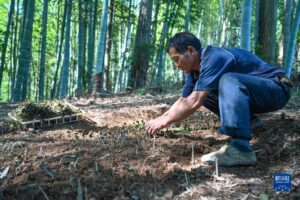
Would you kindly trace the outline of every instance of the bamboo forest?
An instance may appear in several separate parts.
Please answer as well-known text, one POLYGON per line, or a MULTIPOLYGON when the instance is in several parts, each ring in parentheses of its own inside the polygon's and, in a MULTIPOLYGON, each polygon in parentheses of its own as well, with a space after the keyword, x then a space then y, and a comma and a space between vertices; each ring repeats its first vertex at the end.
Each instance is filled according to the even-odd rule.
POLYGON ((177 32, 190 31, 200 38, 203 47, 210 45, 243 48, 262 56, 266 60, 284 67, 289 76, 297 77, 299 69, 299 47, 297 41, 299 18, 299 10, 295 1, 243 1, 226 0, 202 1, 184 1, 168 0, 146 1, 131 0, 125 1, 111 0, 111 2, 86 0, 78 1, 57 1, 53 0, 45 1, 11 1, 1 0, 0 46, 1 50, 0 83, 2 101, 10 101, 19 102, 27 99, 36 100, 88 96, 92 94, 104 92, 114 93, 123 92, 127 89, 155 87, 182 81, 182 73, 174 68, 171 61, 165 52, 166 40, 177 32))
POLYGON ((112 199, 136 200, 147 199, 261 199, 300 199, 300 4, 300 0, 0 0, 0 199, 75 199, 79 200, 112 199))

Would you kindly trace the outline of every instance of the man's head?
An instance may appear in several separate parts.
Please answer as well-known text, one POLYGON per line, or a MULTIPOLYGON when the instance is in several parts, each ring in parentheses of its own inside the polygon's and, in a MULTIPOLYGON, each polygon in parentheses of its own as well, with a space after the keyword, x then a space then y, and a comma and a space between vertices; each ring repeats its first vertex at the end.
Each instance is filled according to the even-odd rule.
POLYGON ((198 70, 199 66, 199 52, 201 48, 201 44, 198 38, 193 35, 193 34, 186 32, 176 33, 172 38, 169 39, 166 50, 167 52, 175 63, 178 68, 185 72, 189 72, 193 69, 198 70))

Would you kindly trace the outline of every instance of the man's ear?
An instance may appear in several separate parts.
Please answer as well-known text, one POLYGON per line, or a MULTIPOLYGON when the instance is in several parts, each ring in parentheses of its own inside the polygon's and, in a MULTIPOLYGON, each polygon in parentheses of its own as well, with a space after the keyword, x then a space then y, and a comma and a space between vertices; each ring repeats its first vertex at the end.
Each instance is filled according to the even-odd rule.
POLYGON ((194 54, 196 51, 197 50, 193 47, 192 46, 188 46, 187 49, 191 54, 194 54))

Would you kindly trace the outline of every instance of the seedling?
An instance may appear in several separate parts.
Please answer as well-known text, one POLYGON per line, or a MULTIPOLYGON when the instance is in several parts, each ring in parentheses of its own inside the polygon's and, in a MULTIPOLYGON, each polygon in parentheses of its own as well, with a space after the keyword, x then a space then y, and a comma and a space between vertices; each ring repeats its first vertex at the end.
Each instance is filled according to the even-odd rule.
POLYGON ((100 137, 100 141, 99 142, 102 149, 105 149, 106 147, 106 146, 105 142, 104 137, 100 137))
POLYGON ((54 178, 54 171, 50 168, 43 162, 40 164, 40 170, 45 174, 51 177, 52 178, 54 178))
POLYGON ((4 172, 0 172, 0 179, 2 179, 6 177, 9 171, 10 167, 9 166, 7 167, 2 171, 4 172))
POLYGON ((140 121, 136 121, 135 128, 139 131, 143 130, 145 126, 145 122, 142 120, 140 121))
POLYGON ((80 159, 83 159, 80 157, 78 157, 74 163, 73 167, 74 165, 74 169, 76 169, 77 164, 80 159))
POLYGON ((122 132, 120 136, 121 143, 120 148, 122 148, 126 143, 127 145, 127 140, 126 135, 122 132))
POLYGON ((105 159, 107 157, 111 155, 108 153, 107 154, 99 158, 99 160, 105 159))

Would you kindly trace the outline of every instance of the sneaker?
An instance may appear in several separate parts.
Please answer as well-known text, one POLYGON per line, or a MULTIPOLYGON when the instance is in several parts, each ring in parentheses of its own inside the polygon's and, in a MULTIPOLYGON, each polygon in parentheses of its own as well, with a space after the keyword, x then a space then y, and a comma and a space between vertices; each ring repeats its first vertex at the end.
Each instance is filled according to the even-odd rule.
POLYGON ((207 164, 214 164, 216 160, 217 157, 218 161, 218 165, 222 166, 226 166, 245 165, 252 165, 256 163, 256 156, 254 152, 253 151, 249 152, 244 152, 240 151, 236 148, 234 146, 228 145, 223 145, 220 150, 204 155, 201 157, 201 161, 207 164))
POLYGON ((255 115, 251 117, 250 123, 250 127, 252 130, 260 127, 263 126, 264 123, 263 122, 260 118, 255 115))

